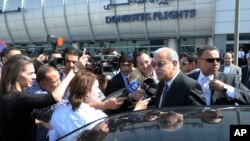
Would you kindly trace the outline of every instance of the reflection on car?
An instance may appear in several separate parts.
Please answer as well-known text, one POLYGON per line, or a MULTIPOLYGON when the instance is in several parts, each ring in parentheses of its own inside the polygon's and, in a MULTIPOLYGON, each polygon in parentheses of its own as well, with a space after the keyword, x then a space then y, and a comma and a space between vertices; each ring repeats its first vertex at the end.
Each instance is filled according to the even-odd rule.
POLYGON ((146 110, 123 113, 104 118, 93 122, 85 126, 81 127, 81 129, 90 129, 88 130, 82 130, 82 132, 79 132, 77 138, 70 138, 72 134, 80 130, 78 130, 69 134, 59 140, 96 141, 153 141, 151 140, 162 141, 170 140, 179 141, 229 141, 230 133, 229 129, 230 125, 250 124, 250 106, 235 106, 231 107, 227 106, 214 106, 212 107, 178 107, 146 110), (92 128, 88 127, 92 126, 92 128))

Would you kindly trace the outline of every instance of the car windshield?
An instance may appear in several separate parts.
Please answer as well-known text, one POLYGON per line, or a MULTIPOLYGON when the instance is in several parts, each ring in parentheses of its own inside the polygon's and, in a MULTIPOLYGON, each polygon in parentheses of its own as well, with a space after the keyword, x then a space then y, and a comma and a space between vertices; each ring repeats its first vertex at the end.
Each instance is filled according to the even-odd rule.
POLYGON ((235 106, 231 107, 227 106, 222 106, 218 107, 216 106, 214 107, 181 107, 158 109, 138 111, 123 113, 112 116, 95 121, 80 128, 74 131, 59 139, 60 140, 79 140, 98 141, 153 141, 151 140, 162 141, 171 140, 178 141, 201 141, 229 141, 230 133, 230 125, 250 124, 250 107, 235 106))

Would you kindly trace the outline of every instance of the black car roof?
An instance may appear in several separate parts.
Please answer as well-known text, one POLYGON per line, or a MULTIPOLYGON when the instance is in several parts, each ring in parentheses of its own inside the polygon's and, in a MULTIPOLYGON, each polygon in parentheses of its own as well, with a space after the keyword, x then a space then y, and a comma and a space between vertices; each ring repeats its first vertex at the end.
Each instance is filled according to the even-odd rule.
POLYGON ((205 141, 209 140, 218 141, 229 141, 230 133, 230 125, 243 125, 247 124, 250 125, 250 106, 224 106, 202 107, 197 107, 188 106, 184 107, 172 107, 160 109, 156 109, 137 111, 123 113, 115 115, 102 119, 93 122, 80 128, 80 129, 62 138, 63 139, 70 138, 71 135, 77 132, 79 135, 77 136, 78 140, 105 141, 153 141, 151 140, 160 141, 170 140, 179 141, 205 141), (180 126, 169 130, 168 128, 176 123, 171 123, 171 120, 167 117, 177 114, 179 114, 176 116, 182 117, 182 120, 180 126), (101 134, 100 136, 97 130, 102 123, 107 124, 108 131, 99 133, 101 134), (87 131, 82 129, 88 128, 89 125, 94 127, 87 131), (214 116, 218 116, 218 120, 213 120, 214 116), (95 134, 91 134, 92 131, 95 134), (152 120, 153 116, 155 118, 152 120))

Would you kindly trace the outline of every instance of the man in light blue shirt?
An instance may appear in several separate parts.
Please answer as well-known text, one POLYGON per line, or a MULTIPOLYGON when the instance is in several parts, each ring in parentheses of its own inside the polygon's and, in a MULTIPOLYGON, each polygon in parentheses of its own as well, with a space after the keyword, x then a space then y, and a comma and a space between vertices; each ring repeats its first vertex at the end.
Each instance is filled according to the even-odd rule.
POLYGON ((243 85, 240 80, 238 76, 219 72, 220 64, 220 60, 219 52, 217 48, 212 46, 202 48, 198 53, 198 57, 200 62, 200 71, 189 74, 188 76, 198 81, 202 87, 203 87, 203 93, 208 96, 205 96, 207 105, 223 105, 228 104, 232 105, 239 104, 250 104, 250 90, 243 85), (202 82, 203 79, 208 79, 208 82, 202 82), (208 88, 211 91, 204 91, 208 88))

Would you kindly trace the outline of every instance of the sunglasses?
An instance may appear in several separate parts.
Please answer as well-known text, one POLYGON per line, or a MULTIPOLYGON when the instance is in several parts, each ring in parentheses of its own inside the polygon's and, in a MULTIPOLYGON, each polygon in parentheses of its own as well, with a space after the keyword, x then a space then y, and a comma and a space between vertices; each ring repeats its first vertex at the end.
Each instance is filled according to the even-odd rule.
POLYGON ((131 64, 121 64, 121 66, 125 67, 129 67, 133 65, 131 64))
POLYGON ((216 61, 218 64, 221 60, 221 58, 209 58, 207 59, 201 58, 199 59, 205 60, 209 63, 212 63, 216 61))
POLYGON ((180 62, 182 66, 184 66, 188 64, 190 64, 190 62, 180 62))

